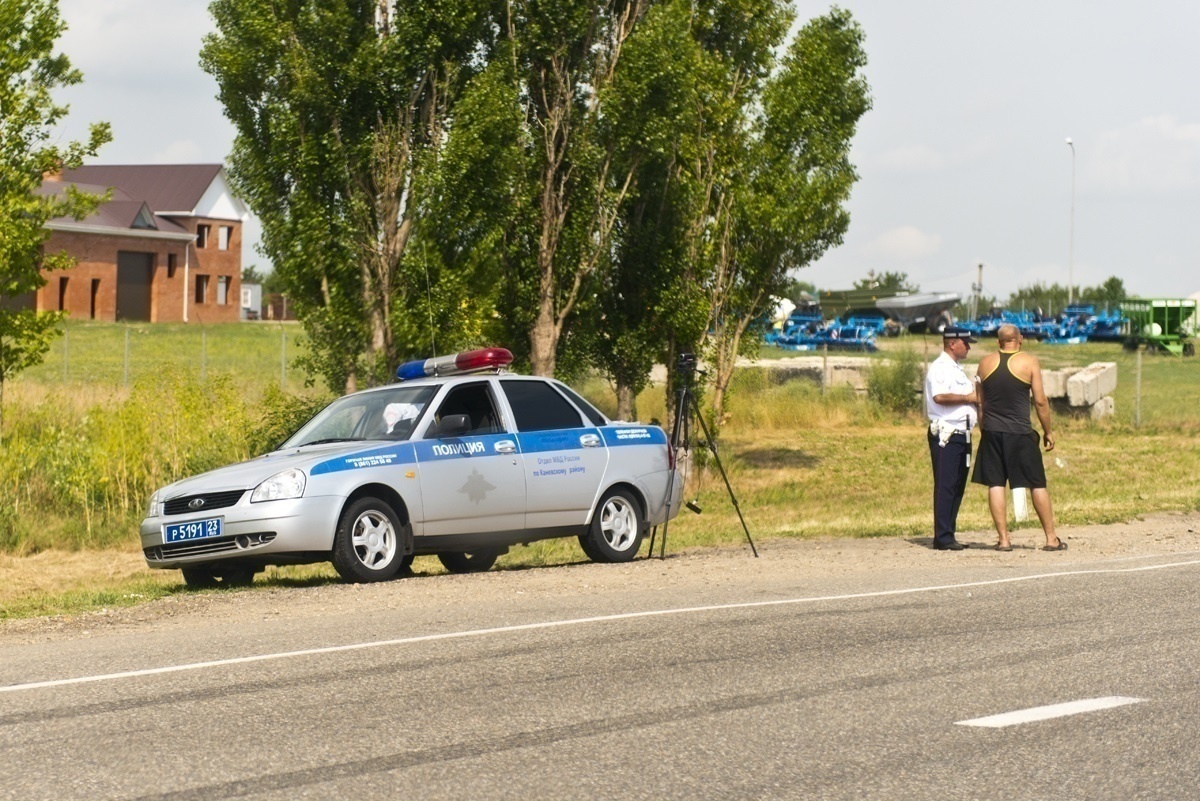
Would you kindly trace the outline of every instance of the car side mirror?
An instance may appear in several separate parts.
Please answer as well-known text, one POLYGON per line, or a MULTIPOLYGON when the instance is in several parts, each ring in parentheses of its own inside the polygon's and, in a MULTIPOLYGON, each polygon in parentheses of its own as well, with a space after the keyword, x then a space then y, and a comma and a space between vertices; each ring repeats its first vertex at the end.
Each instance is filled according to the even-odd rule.
POLYGON ((432 424, 425 434, 429 438, 442 438, 462 436, 471 430, 471 422, 469 416, 465 414, 444 415, 440 421, 432 424))

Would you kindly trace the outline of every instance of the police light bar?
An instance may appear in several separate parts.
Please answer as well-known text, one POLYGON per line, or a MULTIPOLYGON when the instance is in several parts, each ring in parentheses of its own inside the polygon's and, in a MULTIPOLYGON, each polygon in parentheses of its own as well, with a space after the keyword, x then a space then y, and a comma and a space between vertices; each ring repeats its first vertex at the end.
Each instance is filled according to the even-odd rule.
POLYGON ((513 359, 511 352, 503 348, 488 348, 422 360, 410 361, 398 366, 395 377, 401 381, 427 377, 460 374, 486 370, 498 370, 512 363, 513 359))

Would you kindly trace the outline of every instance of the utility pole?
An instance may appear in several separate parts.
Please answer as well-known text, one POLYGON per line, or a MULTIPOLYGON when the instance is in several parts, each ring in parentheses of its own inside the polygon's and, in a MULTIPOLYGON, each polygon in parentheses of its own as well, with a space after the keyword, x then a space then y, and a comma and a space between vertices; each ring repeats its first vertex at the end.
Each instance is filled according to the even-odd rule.
POLYGON ((1075 209, 1075 150, 1072 138, 1068 136, 1065 141, 1071 151, 1071 187, 1069 237, 1068 282, 1068 305, 1073 304, 1073 275, 1074 253, 1074 231, 1075 209))
POLYGON ((972 285, 973 296, 971 314, 973 319, 977 319, 979 314, 979 306, 981 301, 982 283, 982 276, 983 264, 982 262, 977 265, 977 281, 972 285))

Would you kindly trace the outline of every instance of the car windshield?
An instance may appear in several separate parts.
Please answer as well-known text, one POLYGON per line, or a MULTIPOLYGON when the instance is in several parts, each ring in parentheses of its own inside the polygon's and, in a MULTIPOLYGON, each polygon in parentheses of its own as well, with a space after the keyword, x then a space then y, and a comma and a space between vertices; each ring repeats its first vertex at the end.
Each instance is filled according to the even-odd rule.
POLYGON ((399 441, 409 438, 427 404, 436 391, 437 386, 398 386, 346 396, 332 403, 316 415, 279 447, 291 448, 328 442, 378 440, 399 441))

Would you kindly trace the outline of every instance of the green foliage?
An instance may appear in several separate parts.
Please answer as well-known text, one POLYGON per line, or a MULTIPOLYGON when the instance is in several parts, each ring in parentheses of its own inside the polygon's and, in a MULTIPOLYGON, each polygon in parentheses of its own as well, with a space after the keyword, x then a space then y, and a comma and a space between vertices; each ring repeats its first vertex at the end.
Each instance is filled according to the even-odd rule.
MULTIPOLYGON (((1057 284, 1047 285, 1039 283, 1031 286, 1022 287, 1010 295, 1005 304, 1005 308, 1015 310, 1030 310, 1041 309, 1046 316, 1060 313, 1067 306, 1068 288, 1057 284)), ((1114 276, 1097 286, 1077 288, 1073 295, 1073 303, 1077 305, 1094 305, 1099 310, 1109 309, 1116 310, 1120 302, 1128 296, 1122 279, 1114 276)))
POLYGON ((804 25, 781 56, 777 68, 757 91, 753 82, 738 100, 746 123, 739 127, 753 134, 721 154, 722 167, 717 173, 722 200, 710 212, 715 223, 707 238, 720 246, 707 251, 706 278, 713 299, 705 351, 715 366, 714 405, 718 412, 737 357, 753 347, 741 343, 753 324, 769 310, 772 296, 785 290, 791 271, 805 266, 841 242, 850 220, 845 205, 858 174, 849 160, 850 143, 860 119, 872 105, 862 70, 865 66, 864 33, 848 12, 836 8, 804 25))
POLYGON ((72 544, 76 546, 108 546, 129 537, 152 491, 167 483, 246 458, 247 413, 240 394, 229 379, 221 376, 201 385, 196 378, 168 370, 138 383, 126 399, 112 405, 93 406, 81 412, 63 395, 53 395, 35 406, 22 409, 0 449, 0 481, 16 513, 16 520, 0 521, 0 550, 32 551, 72 544))
POLYGON ((3 423, 3 384, 27 368, 41 363, 53 340, 59 333, 58 324, 63 315, 56 313, 40 314, 32 310, 11 310, 0 307, 0 431, 3 423))
POLYGON ((259 407, 254 413, 254 417, 247 435, 247 448, 251 455, 261 455, 275 449, 332 400, 330 396, 305 396, 288 394, 270 386, 266 391, 259 407))
POLYGON ((217 80, 227 115, 238 129, 230 177, 264 222, 263 242, 308 336, 305 365, 334 389, 383 381, 399 359, 502 341, 534 372, 574 374, 598 365, 629 399, 645 384, 652 363, 702 346, 709 331, 726 366, 758 336, 752 322, 787 285, 789 275, 841 241, 848 219, 843 206, 856 175, 848 160, 849 140, 868 105, 861 31, 848 13, 837 9, 808 23, 788 46, 792 12, 784 0, 658 0, 637 4, 592 0, 498 3, 488 0, 386 5, 369 0, 305 0, 269 8, 260 0, 216 0, 211 7, 218 31, 205 40, 201 63, 217 80))
MULTIPOLYGON (((429 315, 426 274, 408 254, 426 209, 451 111, 466 81, 487 62, 495 32, 492 3, 482 0, 382 5, 374 0, 307 0, 274 6, 258 0, 217 0, 210 7, 218 30, 205 39, 200 63, 217 80, 225 112, 237 130, 229 171, 234 185, 262 220, 264 249, 305 328, 310 348, 306 363, 333 390, 383 380, 401 353, 418 346, 408 320, 429 315)), ((461 338, 447 315, 448 339, 461 338)))
POLYGON ((877 276, 871 270, 867 278, 861 279, 854 282, 853 289, 858 290, 867 290, 876 289, 889 291, 914 293, 919 292, 919 285, 910 282, 907 273, 899 272, 885 272, 877 276))
MULTIPOLYGON (((80 165, 85 156, 92 155, 112 137, 107 124, 92 125, 88 141, 60 146, 48 142, 68 109, 55 103, 50 94, 56 89, 80 83, 82 77, 65 55, 54 52, 55 43, 64 29, 55 0, 6 0, 0 8, 0 301, 31 295, 45 283, 41 269, 65 269, 72 264, 63 254, 42 254, 42 247, 50 232, 44 225, 52 218, 70 216, 80 220, 94 210, 102 198, 55 186, 54 181, 43 182, 44 175, 80 165)), ((4 382, 41 359, 55 333, 56 317, 38 319, 33 311, 0 308, 0 410, 4 382)))
POLYGON ((897 413, 917 412, 921 410, 921 387, 924 371, 922 359, 916 351, 910 348, 893 352, 888 361, 878 361, 873 363, 868 373, 867 384, 867 394, 869 399, 885 410, 897 413))

